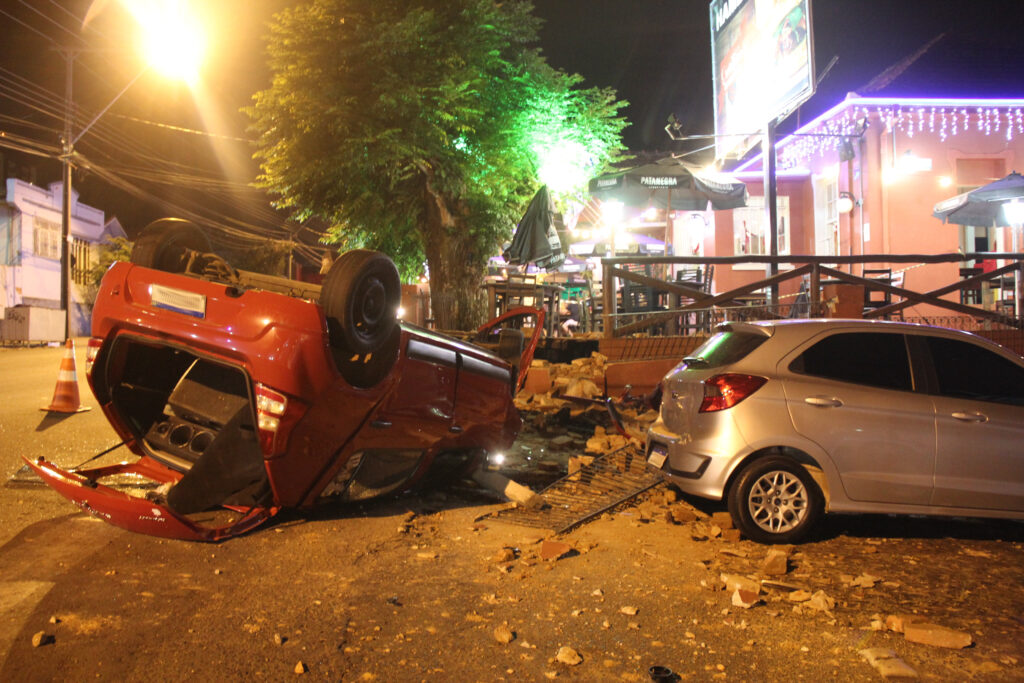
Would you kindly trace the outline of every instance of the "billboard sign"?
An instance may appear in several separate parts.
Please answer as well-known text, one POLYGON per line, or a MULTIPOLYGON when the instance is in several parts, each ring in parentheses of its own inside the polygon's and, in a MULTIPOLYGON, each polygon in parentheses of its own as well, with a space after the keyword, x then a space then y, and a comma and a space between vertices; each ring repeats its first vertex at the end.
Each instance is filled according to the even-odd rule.
POLYGON ((741 157, 758 140, 757 136, 767 124, 791 112, 814 93, 813 41, 811 27, 810 0, 713 0, 710 4, 716 145, 716 159, 741 157))

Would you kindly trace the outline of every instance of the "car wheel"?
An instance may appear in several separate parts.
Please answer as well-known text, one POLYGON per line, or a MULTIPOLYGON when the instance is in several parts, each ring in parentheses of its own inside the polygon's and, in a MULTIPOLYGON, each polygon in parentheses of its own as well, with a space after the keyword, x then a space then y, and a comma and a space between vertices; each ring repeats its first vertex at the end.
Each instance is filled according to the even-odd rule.
POLYGON ((203 231, 193 223, 182 219, 172 218, 164 218, 151 223, 144 228, 135 242, 131 254, 131 262, 136 265, 172 273, 182 273, 188 268, 188 250, 204 253, 212 251, 209 239, 203 231))
POLYGON ((782 456, 769 456, 754 460, 742 469, 728 492, 728 508, 734 522, 744 535, 752 540, 763 543, 792 543, 803 539, 820 518, 823 508, 823 499, 817 485, 807 471, 795 461, 782 456))
POLYGON ((397 322, 396 312, 400 302, 401 292, 399 276, 394 263, 384 253, 368 250, 354 250, 345 253, 333 263, 325 278, 320 297, 320 302, 327 317, 334 322, 346 348, 356 354, 372 353, 389 338, 397 322))

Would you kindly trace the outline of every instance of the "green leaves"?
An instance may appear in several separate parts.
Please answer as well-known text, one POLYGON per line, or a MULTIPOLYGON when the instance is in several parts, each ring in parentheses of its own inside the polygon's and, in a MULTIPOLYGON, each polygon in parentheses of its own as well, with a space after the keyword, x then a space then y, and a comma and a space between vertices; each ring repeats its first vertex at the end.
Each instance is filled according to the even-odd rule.
MULTIPOLYGON (((383 249, 404 265, 420 263, 430 255, 431 240, 464 240, 463 248, 435 252, 471 254, 478 273, 511 233, 526 204, 541 183, 538 173, 557 147, 569 144, 580 172, 576 192, 586 173, 596 174, 621 148, 620 133, 625 124, 612 90, 580 89, 580 77, 551 69, 534 48, 539 24, 527 2, 482 0, 314 0, 276 15, 266 48, 273 75, 271 86, 255 95, 248 112, 259 141, 255 155, 262 168, 260 183, 299 218, 322 217, 370 247, 383 249)), ((431 262, 431 275, 451 270, 431 262)), ((420 273, 404 272, 408 280, 420 273)))

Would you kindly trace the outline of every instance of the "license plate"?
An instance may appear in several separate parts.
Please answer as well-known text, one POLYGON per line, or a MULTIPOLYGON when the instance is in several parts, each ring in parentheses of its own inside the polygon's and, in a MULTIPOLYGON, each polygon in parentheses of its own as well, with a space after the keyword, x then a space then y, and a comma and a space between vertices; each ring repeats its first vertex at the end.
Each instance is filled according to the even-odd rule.
POLYGON ((199 294, 178 289, 154 284, 151 288, 151 301, 153 306, 199 318, 205 318, 206 296, 199 294))
POLYGON ((658 469, 662 468, 668 455, 663 448, 664 447, 654 446, 649 454, 647 462, 652 466, 658 469))

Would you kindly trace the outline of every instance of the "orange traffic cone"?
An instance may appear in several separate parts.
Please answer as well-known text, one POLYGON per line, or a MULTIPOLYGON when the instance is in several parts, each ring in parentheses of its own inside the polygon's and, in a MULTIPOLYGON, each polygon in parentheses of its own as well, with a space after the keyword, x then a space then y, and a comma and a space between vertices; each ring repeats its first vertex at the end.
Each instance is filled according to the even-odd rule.
POLYGON ((69 338, 66 343, 66 350, 61 362, 56 388, 50 405, 41 409, 49 412, 72 413, 87 411, 90 407, 80 405, 80 400, 75 361, 75 352, 73 340, 69 338))

